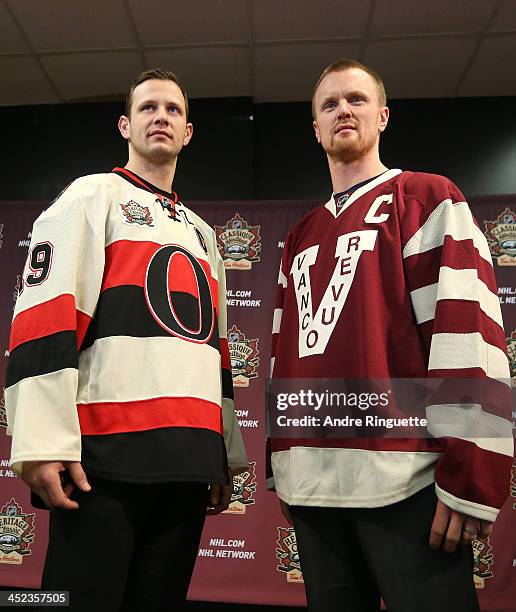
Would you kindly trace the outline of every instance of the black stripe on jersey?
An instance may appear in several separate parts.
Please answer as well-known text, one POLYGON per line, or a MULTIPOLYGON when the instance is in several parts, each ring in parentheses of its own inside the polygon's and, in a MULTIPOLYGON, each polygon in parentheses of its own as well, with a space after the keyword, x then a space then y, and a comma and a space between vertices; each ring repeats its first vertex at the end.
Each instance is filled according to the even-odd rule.
POLYGON ((233 383, 232 372, 222 367, 222 392, 224 398, 232 399, 234 398, 233 387, 233 383))
MULTIPOLYGON (((95 313, 81 346, 81 350, 90 347, 96 339, 117 336, 142 337, 171 337, 170 332, 160 325, 152 315, 147 304, 143 288, 135 285, 125 285, 107 289, 100 296, 95 313)), ((190 294, 183 292, 173 292, 171 300, 179 319, 190 329, 195 329, 198 324, 198 301, 190 294)), ((212 336, 206 344, 220 351, 218 332, 217 314, 213 313, 214 323, 212 336)))
POLYGON ((23 343, 11 351, 6 374, 6 387, 9 387, 26 378, 55 372, 67 368, 78 368, 77 336, 75 331, 63 331, 45 337, 23 343))
POLYGON ((223 437, 218 433, 201 428, 169 427, 147 431, 91 436, 82 436, 82 464, 86 472, 96 476, 118 481, 129 482, 153 483, 179 481, 184 482, 228 483, 228 469, 226 452, 223 437))

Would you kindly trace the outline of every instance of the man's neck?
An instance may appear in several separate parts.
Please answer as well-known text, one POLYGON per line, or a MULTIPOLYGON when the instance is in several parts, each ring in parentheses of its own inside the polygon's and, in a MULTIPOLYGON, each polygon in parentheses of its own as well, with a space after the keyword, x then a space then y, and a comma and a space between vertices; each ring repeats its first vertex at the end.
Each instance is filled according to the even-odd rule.
POLYGON ((135 159, 130 156, 129 160, 124 167, 161 190, 167 192, 172 192, 172 185, 175 173, 177 158, 171 163, 164 165, 155 164, 143 159, 135 159))
POLYGON ((332 181, 333 193, 340 193, 345 191, 350 187, 382 173, 388 169, 380 160, 377 156, 365 157, 349 162, 328 158, 329 167, 332 181))

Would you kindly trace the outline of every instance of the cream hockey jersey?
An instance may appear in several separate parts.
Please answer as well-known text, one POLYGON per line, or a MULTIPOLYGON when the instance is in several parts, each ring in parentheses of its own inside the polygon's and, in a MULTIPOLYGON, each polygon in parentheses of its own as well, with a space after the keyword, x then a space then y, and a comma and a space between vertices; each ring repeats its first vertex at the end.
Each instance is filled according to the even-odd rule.
POLYGON ((19 474, 24 460, 81 461, 87 473, 109 479, 130 482, 165 482, 170 481, 227 482, 228 467, 238 469, 248 464, 233 406, 232 378, 227 340, 225 273, 212 228, 170 194, 163 192, 126 170, 117 167, 112 173, 87 176, 75 180, 35 222, 28 258, 23 274, 23 290, 17 299, 11 333, 5 394, 8 424, 13 433, 11 463, 19 474))
POLYGON ((508 493, 513 448, 508 387, 509 373, 501 315, 489 249, 459 189, 445 177, 391 169, 355 191, 340 210, 333 199, 306 215, 288 235, 282 259, 273 324, 272 377, 279 379, 329 379, 461 378, 484 379, 499 390, 502 403, 493 415, 482 406, 455 404, 427 407, 428 429, 433 437, 417 438, 296 439, 275 437, 271 441, 273 482, 279 497, 290 504, 343 507, 376 507, 396 503, 435 481, 437 496, 451 508, 485 520, 494 520, 508 493), (432 422, 448 412, 450 431, 432 422), (466 434, 475 431, 491 432, 485 437, 466 434))

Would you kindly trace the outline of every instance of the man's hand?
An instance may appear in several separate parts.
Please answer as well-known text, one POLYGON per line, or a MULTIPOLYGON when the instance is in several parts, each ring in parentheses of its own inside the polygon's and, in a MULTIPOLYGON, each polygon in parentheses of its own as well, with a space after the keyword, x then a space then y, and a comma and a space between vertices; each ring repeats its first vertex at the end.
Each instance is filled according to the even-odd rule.
POLYGON ((215 515, 222 512, 228 508, 233 490, 232 478, 231 483, 226 485, 214 484, 210 485, 210 499, 208 508, 206 514, 209 515, 215 515))
POLYGON ((70 496, 75 487, 84 492, 89 492, 91 488, 80 462, 44 461, 24 461, 22 468, 22 479, 36 494, 40 496, 48 507, 52 507, 70 510, 78 509, 79 505, 76 501, 71 500, 70 496), (67 470, 72 481, 63 485, 62 478, 67 470))
POLYGON ((429 539, 429 543, 432 548, 437 549, 442 547, 445 552, 451 553, 455 551, 459 543, 468 544, 477 538, 485 538, 491 533, 492 523, 462 514, 449 508, 442 501, 438 500, 430 535, 429 539))

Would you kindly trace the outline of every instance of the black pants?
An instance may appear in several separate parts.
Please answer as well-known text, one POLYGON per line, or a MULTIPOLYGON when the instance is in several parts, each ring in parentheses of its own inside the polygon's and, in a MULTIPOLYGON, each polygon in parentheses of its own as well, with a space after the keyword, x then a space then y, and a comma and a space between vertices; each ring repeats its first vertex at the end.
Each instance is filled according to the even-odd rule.
POLYGON ((429 548, 428 540, 436 504, 433 484, 404 501, 389 506, 378 508, 327 508, 300 506, 291 506, 301 564, 310 612, 377 612, 380 608, 380 596, 384 599, 388 612, 479 612, 479 607, 473 580, 473 558, 471 546, 459 546, 455 553, 451 554, 429 548))
POLYGON ((77 511, 52 510, 50 517, 50 535, 42 582, 42 589, 70 590, 70 606, 73 611, 98 612, 139 611, 151 612, 165 610, 172 612, 183 609, 204 522, 208 496, 208 485, 199 483, 135 484, 119 483, 98 479, 89 479, 93 490, 86 494, 78 492, 73 498, 80 503, 77 511))

